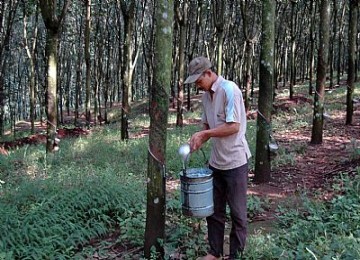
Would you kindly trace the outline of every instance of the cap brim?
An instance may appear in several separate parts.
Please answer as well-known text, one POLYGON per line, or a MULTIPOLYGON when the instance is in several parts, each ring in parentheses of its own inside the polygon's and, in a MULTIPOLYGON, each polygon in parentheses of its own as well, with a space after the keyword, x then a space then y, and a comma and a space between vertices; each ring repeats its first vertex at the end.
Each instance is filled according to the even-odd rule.
POLYGON ((196 82, 198 78, 203 74, 201 73, 199 74, 195 74, 190 76, 185 80, 184 84, 188 84, 196 82))

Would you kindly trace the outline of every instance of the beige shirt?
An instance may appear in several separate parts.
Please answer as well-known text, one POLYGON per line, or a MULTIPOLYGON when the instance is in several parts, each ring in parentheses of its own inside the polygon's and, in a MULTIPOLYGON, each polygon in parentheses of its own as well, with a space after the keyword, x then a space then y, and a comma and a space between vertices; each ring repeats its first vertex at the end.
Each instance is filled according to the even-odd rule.
POLYGON ((234 82, 226 80, 223 77, 219 76, 212 86, 211 90, 214 92, 212 99, 209 92, 205 92, 202 97, 202 102, 204 109, 202 118, 202 122, 209 125, 210 129, 217 127, 227 122, 236 122, 240 123, 240 129, 237 133, 224 137, 211 137, 212 147, 209 164, 217 169, 224 170, 233 169, 246 164, 251 155, 245 136, 246 130, 246 114, 242 94, 239 88, 234 82))

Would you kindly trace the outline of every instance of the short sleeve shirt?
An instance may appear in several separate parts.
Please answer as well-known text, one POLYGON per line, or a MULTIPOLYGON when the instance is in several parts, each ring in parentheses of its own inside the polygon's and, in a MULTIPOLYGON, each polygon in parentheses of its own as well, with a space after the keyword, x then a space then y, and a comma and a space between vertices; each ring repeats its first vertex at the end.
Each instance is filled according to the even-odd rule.
POLYGON ((246 164, 251 155, 245 136, 246 130, 246 114, 242 94, 239 88, 234 82, 227 80, 220 76, 219 76, 210 89, 214 93, 212 99, 210 92, 205 92, 202 97, 203 111, 202 122, 208 124, 211 130, 225 123, 234 122, 240 123, 240 128, 239 132, 233 134, 225 137, 211 137, 212 146, 210 160, 209 162, 211 166, 221 170, 227 170, 236 168, 246 164))

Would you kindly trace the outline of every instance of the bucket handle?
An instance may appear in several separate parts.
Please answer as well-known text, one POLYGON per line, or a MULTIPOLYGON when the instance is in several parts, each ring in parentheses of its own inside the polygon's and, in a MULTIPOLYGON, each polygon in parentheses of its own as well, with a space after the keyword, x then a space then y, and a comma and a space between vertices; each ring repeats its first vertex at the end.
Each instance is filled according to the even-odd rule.
MULTIPOLYGON (((185 178, 186 176, 186 174, 187 166, 191 153, 189 153, 186 157, 184 161, 183 162, 183 174, 185 178)), ((201 151, 203 155, 205 160, 205 165, 208 162, 206 158, 206 156, 204 151, 201 147, 199 150, 201 151)))

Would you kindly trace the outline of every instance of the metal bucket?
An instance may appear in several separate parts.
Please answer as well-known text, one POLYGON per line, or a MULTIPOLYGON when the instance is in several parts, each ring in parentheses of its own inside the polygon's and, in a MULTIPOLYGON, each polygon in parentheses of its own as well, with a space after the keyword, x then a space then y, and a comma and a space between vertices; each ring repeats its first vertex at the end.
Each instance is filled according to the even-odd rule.
POLYGON ((182 213, 186 216, 196 217, 200 218, 207 217, 213 214, 214 210, 213 197, 213 182, 212 171, 207 168, 192 168, 188 169, 184 169, 180 174, 181 186, 181 193, 182 213))

